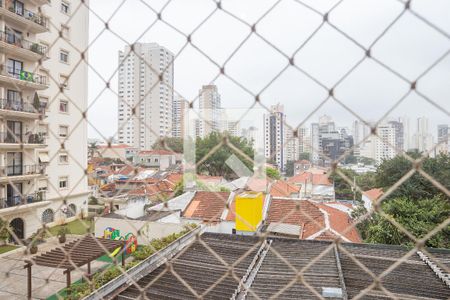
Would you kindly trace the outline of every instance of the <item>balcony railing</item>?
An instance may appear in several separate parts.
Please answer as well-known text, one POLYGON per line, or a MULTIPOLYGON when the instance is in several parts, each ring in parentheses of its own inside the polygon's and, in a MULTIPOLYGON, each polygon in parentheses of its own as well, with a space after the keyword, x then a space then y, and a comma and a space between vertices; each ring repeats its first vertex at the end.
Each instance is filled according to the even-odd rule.
POLYGON ((12 196, 5 198, 0 198, 0 208, 16 207, 17 206, 34 203, 41 202, 46 200, 46 195, 45 191, 40 191, 26 195, 18 195, 12 196))
POLYGON ((49 25, 48 18, 47 18, 40 14, 35 12, 30 11, 26 9, 22 9, 15 7, 14 8, 14 3, 11 1, 0 0, 0 6, 19 16, 23 17, 25 19, 33 22, 43 27, 48 29, 48 23, 49 25))
POLYGON ((6 75, 13 78, 24 81, 42 85, 48 85, 48 81, 46 76, 41 75, 33 73, 28 71, 22 70, 16 70, 12 68, 8 67, 7 68, 7 72, 2 72, 2 74, 6 75))
POLYGON ((0 143, 15 144, 36 144, 41 145, 45 144, 45 134, 43 133, 28 133, 20 135, 14 134, 10 132, 0 132, 0 143))
POLYGON ((15 46, 21 48, 32 51, 33 52, 42 55, 46 55, 47 53, 47 47, 44 46, 38 43, 29 41, 25 39, 17 37, 15 34, 7 32, 1 31, 0 32, 0 41, 2 41, 15 46))
POLYGON ((4 177, 5 176, 9 177, 14 176, 35 175, 41 174, 45 174, 45 166, 41 165, 22 165, 19 164, 15 165, 9 165, 0 167, 0 176, 4 177))
POLYGON ((22 100, 13 100, 15 101, 8 99, 0 99, 0 109, 5 110, 22 112, 33 113, 43 113, 44 109, 40 107, 38 110, 30 103, 26 102, 22 100))

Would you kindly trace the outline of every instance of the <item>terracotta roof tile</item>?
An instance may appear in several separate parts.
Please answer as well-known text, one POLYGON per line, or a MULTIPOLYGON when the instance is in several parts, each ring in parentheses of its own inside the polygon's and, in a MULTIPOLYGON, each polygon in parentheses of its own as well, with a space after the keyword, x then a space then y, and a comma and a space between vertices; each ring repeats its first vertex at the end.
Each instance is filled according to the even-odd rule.
POLYGON ((270 205, 267 220, 268 223, 274 222, 279 223, 283 223, 301 226, 302 230, 300 238, 307 238, 319 231, 325 226, 324 215, 315 204, 307 200, 294 200, 280 199, 272 198, 270 205))
POLYGON ((160 150, 145 150, 139 151, 138 155, 175 155, 175 152, 174 152, 167 150, 162 149, 160 150))
POLYGON ((360 243, 362 242, 357 230, 355 227, 351 227, 353 223, 351 217, 347 213, 335 208, 329 206, 324 204, 318 204, 319 207, 328 213, 330 225, 331 230, 332 229, 346 238, 350 241, 356 243, 360 243))
POLYGON ((298 186, 294 185, 282 180, 277 180, 277 181, 273 183, 270 189, 270 195, 274 197, 289 197, 293 194, 299 193, 299 192, 301 188, 298 186))
POLYGON ((230 193, 228 192, 217 192, 197 191, 194 196, 190 203, 183 213, 183 217, 198 219, 209 222, 215 222, 220 221, 220 218, 226 206, 230 193))
POLYGON ((374 201, 379 199, 383 194, 384 193, 382 189, 380 188, 376 188, 369 190, 364 192, 364 193, 370 200, 374 201))

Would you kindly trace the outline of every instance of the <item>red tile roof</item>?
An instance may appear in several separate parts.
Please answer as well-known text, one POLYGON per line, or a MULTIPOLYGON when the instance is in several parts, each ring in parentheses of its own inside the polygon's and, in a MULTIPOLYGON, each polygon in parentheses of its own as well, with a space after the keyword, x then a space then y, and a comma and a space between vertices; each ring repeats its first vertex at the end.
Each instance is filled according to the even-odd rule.
POLYGON ((330 181, 330 180, 328 175, 326 174, 313 174, 312 177, 312 184, 315 185, 323 185, 330 186, 334 184, 330 181))
POLYGON ((334 230, 334 231, 348 239, 351 242, 357 243, 361 243, 362 241, 360 237, 356 228, 351 226, 353 223, 351 217, 347 213, 335 208, 329 206, 324 204, 318 204, 319 207, 328 213, 330 225, 330 228, 334 230))
POLYGON ((174 184, 176 184, 180 182, 183 178, 183 174, 181 173, 171 173, 165 178, 169 181, 174 184))
POLYGON ((288 179, 287 181, 290 183, 301 184, 305 184, 305 182, 309 182, 311 181, 310 176, 311 178, 312 174, 308 172, 304 172, 304 173, 299 174, 289 178, 288 179))
POLYGON ((379 199, 383 194, 384 193, 382 189, 380 188, 375 188, 364 192, 364 196, 365 194, 370 200, 374 201, 379 199))
POLYGON ((325 227, 324 215, 315 204, 307 200, 294 200, 280 199, 272 198, 270 205, 267 220, 268 223, 283 223, 301 226, 302 231, 299 237, 305 239, 319 231, 325 227))
POLYGON ((274 197, 291 197, 292 194, 298 194, 301 188, 298 186, 294 185, 282 180, 276 180, 271 186, 270 191, 270 195, 274 197))
POLYGON ((98 145, 98 148, 101 149, 113 149, 128 148, 132 148, 132 147, 126 144, 110 144, 112 145, 107 146, 109 145, 98 145))
POLYGON ((208 222, 218 222, 226 206, 230 193, 228 192, 217 192, 197 191, 189 204, 183 213, 183 217, 190 218, 199 219, 208 222))
POLYGON ((250 177, 247 182, 246 187, 246 189, 256 192, 268 192, 271 184, 272 182, 273 181, 267 178, 264 178, 250 177))
POLYGON ((162 149, 160 150, 145 150, 139 151, 139 155, 175 155, 175 152, 174 152, 167 150, 162 149))
POLYGON ((323 204, 317 204, 308 200, 293 200, 272 198, 270 205, 267 219, 267 223, 282 223, 302 226, 301 227, 300 239, 305 239, 309 238, 316 234, 320 234, 313 239, 336 239, 336 235, 341 235, 351 242, 360 243, 361 239, 355 227, 351 228, 352 222, 349 215, 347 213, 323 204), (329 232, 320 232, 326 229, 325 217, 324 213, 327 214, 330 226, 329 232))
POLYGON ((288 179, 288 182, 298 184, 312 183, 314 185, 325 185, 330 186, 333 184, 330 180, 328 175, 326 174, 319 174, 308 172, 304 172, 302 173, 294 176, 288 179))

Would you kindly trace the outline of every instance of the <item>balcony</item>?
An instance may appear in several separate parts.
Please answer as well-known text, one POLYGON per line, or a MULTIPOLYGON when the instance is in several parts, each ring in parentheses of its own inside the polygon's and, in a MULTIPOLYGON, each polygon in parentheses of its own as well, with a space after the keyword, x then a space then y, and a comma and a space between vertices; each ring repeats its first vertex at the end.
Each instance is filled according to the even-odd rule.
POLYGON ((46 138, 44 133, 28 133, 20 135, 9 132, 0 132, 0 147, 4 149, 11 149, 24 148, 26 149, 44 147, 46 146, 46 138))
POLYGON ((20 118, 38 119, 44 112, 42 109, 36 110, 34 106, 30 103, 26 102, 22 100, 18 100, 14 101, 9 99, 0 99, 0 115, 5 115, 10 117, 13 116, 20 118))
POLYGON ((32 179, 38 177, 45 176, 45 166, 41 165, 22 165, 19 164, 15 165, 1 166, 0 169, 0 183, 7 183, 13 181, 23 181, 32 179))
POLYGON ((0 207, 1 209, 20 206, 39 202, 46 201, 46 195, 45 191, 39 191, 34 193, 26 195, 18 195, 12 196, 5 198, 0 198, 0 207))
POLYGON ((17 7, 14 7, 14 3, 12 1, 4 0, 0 0, 0 16, 4 17, 5 21, 12 23, 33 33, 43 33, 49 31, 49 22, 47 18, 40 14, 36 12, 29 11, 29 10, 17 7))
POLYGON ((48 81, 46 76, 41 75, 30 72, 23 70, 19 71, 2 65, 1 69, 0 78, 0 82, 9 84, 15 86, 20 86, 26 88, 37 90, 43 90, 48 88, 48 81))
POLYGON ((5 52, 3 53, 14 55, 26 60, 37 61, 41 59, 47 59, 48 48, 38 43, 34 42, 18 37, 12 33, 0 31, 0 51, 5 52))

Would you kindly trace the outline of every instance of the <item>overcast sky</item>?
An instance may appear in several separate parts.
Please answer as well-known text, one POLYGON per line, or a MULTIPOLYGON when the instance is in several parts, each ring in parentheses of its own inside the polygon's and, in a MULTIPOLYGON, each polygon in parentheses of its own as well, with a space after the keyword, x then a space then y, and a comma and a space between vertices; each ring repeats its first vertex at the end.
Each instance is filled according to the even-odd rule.
MULTIPOLYGON (((156 42, 178 55, 175 61, 175 91, 189 100, 195 99, 201 86, 214 80, 219 75, 219 69, 211 60, 221 66, 226 60, 225 72, 249 91, 243 89, 225 76, 220 76, 216 80, 222 99, 222 106, 229 108, 246 108, 254 103, 254 95, 261 93, 261 103, 268 106, 278 103, 284 104, 288 122, 290 126, 317 121, 318 115, 329 114, 339 125, 348 126, 357 118, 335 101, 329 100, 307 119, 329 93, 320 84, 330 88, 365 55, 364 51, 328 24, 324 24, 299 52, 295 52, 322 23, 321 14, 330 9, 337 1, 327 0, 302 0, 313 8, 315 12, 292 0, 223 0, 221 6, 231 14, 218 10, 192 35, 192 42, 203 54, 190 45, 185 46, 187 38, 177 31, 189 34, 217 7, 213 0, 171 0, 162 13, 162 19, 173 26, 176 30, 160 21, 148 29, 157 17, 143 2, 157 10, 161 9, 167 1, 118 0, 90 0, 90 8, 104 20, 109 19, 115 10, 122 5, 109 22, 110 31, 102 32, 105 24, 92 13, 90 17, 90 41, 95 40, 89 51, 90 64, 106 80, 111 79, 111 89, 117 93, 117 82, 118 52, 128 42, 156 42), (250 28, 230 15, 234 15, 251 24, 260 19, 255 30, 280 51, 275 49, 256 35, 252 35, 228 61, 234 50, 250 35, 250 28), (295 68, 289 67, 279 74, 290 63, 279 51, 290 57, 295 54, 295 65, 317 80, 319 84, 295 68), (274 5, 273 11, 262 17, 274 5)), ((414 0, 412 6, 413 10, 441 29, 443 33, 438 32, 409 12, 405 13, 382 38, 375 43, 371 55, 409 80, 414 80, 440 57, 450 50, 450 0, 414 0)), ((366 60, 335 88, 335 96, 364 120, 377 121, 410 89, 408 84, 370 59, 366 60)), ((329 21, 364 47, 369 47, 385 29, 405 9, 401 0, 345 0, 329 14, 329 21)), ((447 111, 443 113, 413 92, 391 113, 390 117, 408 116, 412 119, 426 115, 431 120, 431 133, 436 136, 436 125, 442 123, 450 124, 450 54, 418 81, 417 88, 447 111)), ((114 136, 117 130, 117 96, 110 90, 103 91, 105 83, 91 70, 89 76, 89 101, 92 105, 89 111, 89 120, 97 130, 89 129, 89 137, 114 136)))

